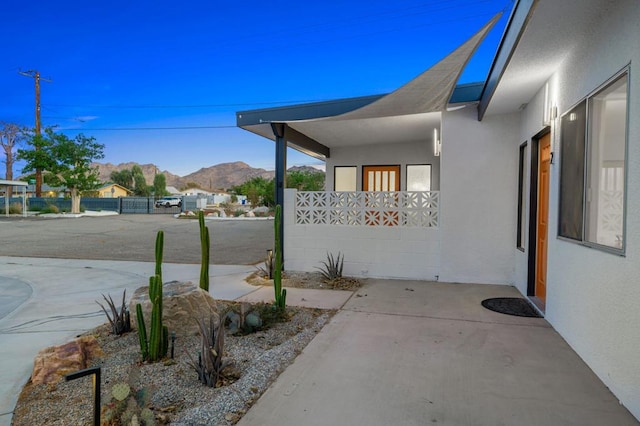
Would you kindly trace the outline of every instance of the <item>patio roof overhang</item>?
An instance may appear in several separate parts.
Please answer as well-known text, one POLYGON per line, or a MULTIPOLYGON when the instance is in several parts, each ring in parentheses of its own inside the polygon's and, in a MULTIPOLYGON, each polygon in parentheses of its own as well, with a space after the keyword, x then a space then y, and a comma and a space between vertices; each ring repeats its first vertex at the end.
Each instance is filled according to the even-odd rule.
POLYGON ((450 103, 473 103, 479 100, 483 85, 479 83, 456 86, 459 77, 474 51, 502 15, 498 14, 462 45, 432 67, 395 91, 387 94, 344 99, 273 108, 236 112, 237 126, 272 140, 282 137, 288 146, 319 159, 329 158, 332 147, 384 143, 401 143, 419 141, 428 142, 435 128, 439 128, 442 113, 450 103))
POLYGON ((541 0, 518 0, 513 8, 504 33, 493 62, 478 108, 478 117, 480 121, 486 116, 516 112, 524 107, 559 68, 569 55, 575 54, 575 49, 584 33, 598 20, 600 16, 607 13, 610 2, 599 0, 563 0, 562 2, 541 0))

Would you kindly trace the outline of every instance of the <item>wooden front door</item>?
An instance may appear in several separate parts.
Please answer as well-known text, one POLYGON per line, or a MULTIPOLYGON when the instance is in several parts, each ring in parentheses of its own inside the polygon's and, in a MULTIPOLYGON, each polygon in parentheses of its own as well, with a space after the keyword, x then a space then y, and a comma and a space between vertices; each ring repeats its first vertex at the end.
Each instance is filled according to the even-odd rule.
POLYGON ((548 133, 539 140, 539 157, 537 199, 537 218, 536 241, 535 292, 534 296, 538 298, 544 303, 546 299, 547 254, 548 242, 548 221, 549 199, 549 183, 551 158, 550 133, 548 133))
POLYGON ((400 166, 395 165, 393 166, 363 166, 363 191, 372 193, 365 196, 365 224, 372 226, 396 226, 399 224, 398 203, 398 194, 387 194, 390 192, 400 191, 400 166), (386 194, 379 194, 381 192, 386 194))
POLYGON ((400 166, 363 166, 363 191, 376 191, 391 192, 400 190, 400 166))

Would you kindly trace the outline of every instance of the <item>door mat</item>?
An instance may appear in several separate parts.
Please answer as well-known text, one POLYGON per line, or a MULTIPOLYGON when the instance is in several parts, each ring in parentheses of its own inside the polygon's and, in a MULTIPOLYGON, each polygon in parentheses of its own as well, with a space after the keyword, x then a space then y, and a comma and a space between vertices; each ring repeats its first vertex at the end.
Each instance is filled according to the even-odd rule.
POLYGON ((501 298, 494 298, 486 299, 481 302, 482 306, 490 310, 500 313, 514 316, 539 318, 541 317, 536 310, 526 299, 520 298, 514 298, 505 297, 501 298))

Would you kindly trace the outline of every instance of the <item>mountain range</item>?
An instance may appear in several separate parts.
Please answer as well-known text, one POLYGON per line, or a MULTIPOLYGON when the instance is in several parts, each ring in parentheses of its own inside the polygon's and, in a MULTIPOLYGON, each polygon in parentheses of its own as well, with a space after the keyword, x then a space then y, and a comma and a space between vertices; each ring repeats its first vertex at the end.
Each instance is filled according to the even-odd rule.
MULTIPOLYGON (((152 184, 155 175, 162 172, 165 176, 167 186, 173 186, 179 189, 185 187, 190 183, 195 183, 201 188, 207 190, 225 190, 245 182, 256 177, 262 177, 266 179, 273 179, 275 172, 260 168, 254 168, 241 161, 223 163, 200 169, 185 176, 180 176, 167 171, 161 171, 155 164, 139 164, 135 162, 122 163, 115 165, 111 163, 92 163, 98 170, 100 180, 104 182, 110 181, 110 176, 113 171, 120 171, 124 169, 130 169, 137 164, 141 168, 148 184, 152 184)), ((291 171, 302 171, 320 173, 325 173, 310 166, 297 166, 287 169, 291 171)))

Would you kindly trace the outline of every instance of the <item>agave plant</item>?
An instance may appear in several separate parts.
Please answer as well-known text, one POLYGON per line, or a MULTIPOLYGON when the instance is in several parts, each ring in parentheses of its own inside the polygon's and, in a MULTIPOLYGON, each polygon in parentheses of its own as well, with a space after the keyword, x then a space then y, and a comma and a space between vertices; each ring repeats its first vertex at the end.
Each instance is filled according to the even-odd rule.
POLYGON ((224 321, 218 319, 211 315, 208 327, 203 319, 197 319, 201 336, 201 352, 199 353, 197 362, 187 353, 189 357, 189 364, 196 370, 200 382, 210 387, 215 387, 222 376, 222 372, 229 364, 223 361, 224 339, 224 321))
POLYGON ((121 335, 131 330, 130 314, 125 303, 126 295, 126 288, 123 292, 122 303, 119 311, 110 295, 106 296, 102 294, 103 297, 110 309, 111 314, 107 310, 100 302, 96 301, 96 302, 102 309, 107 317, 112 328, 112 333, 116 335, 121 335))
POLYGON ((344 255, 341 256, 340 251, 335 259, 333 254, 327 253, 327 261, 321 261, 324 267, 316 267, 316 269, 319 269, 321 273, 326 280, 331 281, 342 277, 344 255))

